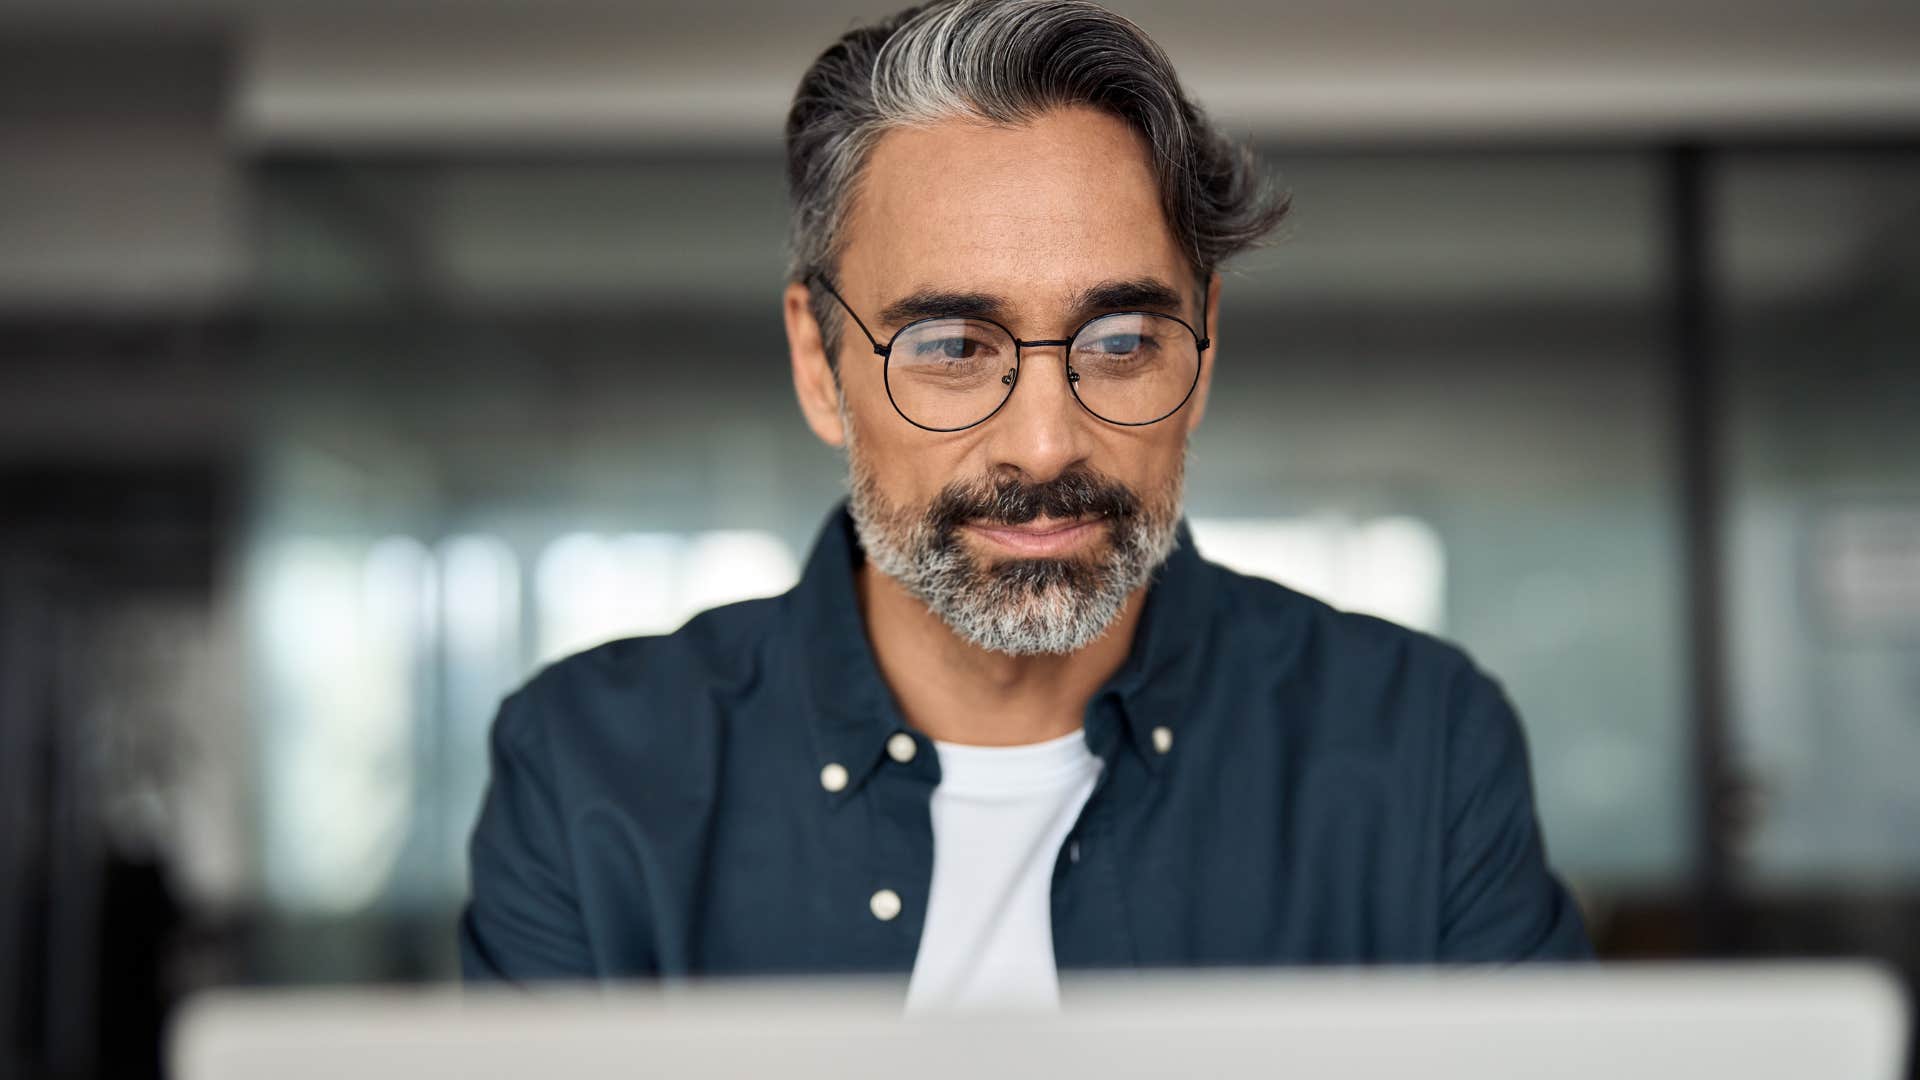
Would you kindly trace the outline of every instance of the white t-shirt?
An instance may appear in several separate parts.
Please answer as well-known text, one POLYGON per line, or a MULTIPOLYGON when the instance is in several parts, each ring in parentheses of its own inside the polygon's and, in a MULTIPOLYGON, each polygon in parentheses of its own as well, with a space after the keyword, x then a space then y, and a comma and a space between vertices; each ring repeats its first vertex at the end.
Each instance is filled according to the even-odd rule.
POLYGON ((1051 881, 1060 849, 1094 787, 1102 763, 1088 751, 1083 729, 1066 736, 1021 747, 981 747, 935 742, 942 778, 931 798, 934 861, 926 919, 909 986, 907 1011, 977 1008, 1051 1009, 1058 1007, 1058 979, 1053 954, 1051 881))

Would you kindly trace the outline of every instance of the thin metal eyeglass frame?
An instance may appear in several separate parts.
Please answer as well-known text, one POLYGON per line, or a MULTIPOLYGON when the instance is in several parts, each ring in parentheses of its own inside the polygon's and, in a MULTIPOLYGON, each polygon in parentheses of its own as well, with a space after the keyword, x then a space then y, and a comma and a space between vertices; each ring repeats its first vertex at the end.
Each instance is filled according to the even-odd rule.
POLYGON ((1025 347, 1067 347, 1062 356, 1070 390, 1075 400, 1089 415, 1114 426, 1143 427, 1164 421, 1184 408, 1197 386, 1210 340, 1181 318, 1160 312, 1133 310, 1103 312, 1085 319, 1067 339, 1020 340, 1009 328, 989 318, 966 316, 965 321, 984 323, 1002 331, 1015 346, 1014 372, 1007 392, 993 409, 980 419, 957 427, 941 428, 920 423, 903 410, 893 396, 888 363, 895 342, 915 326, 957 318, 953 316, 936 316, 915 320, 897 329, 883 345, 873 334, 851 305, 824 274, 817 271, 808 275, 807 281, 818 281, 843 308, 870 342, 874 353, 883 359, 883 381, 890 403, 901 417, 913 426, 930 432, 947 433, 965 430, 988 421, 1001 410, 1017 388, 1025 347), (1140 315, 1169 320, 1184 328, 1193 338, 1197 347, 1197 361, 1193 379, 1181 401, 1167 412, 1151 420, 1134 422, 1112 420, 1091 408, 1081 397, 1078 390, 1078 374, 1071 366, 1072 344, 1087 327, 1100 320, 1119 315, 1140 315))

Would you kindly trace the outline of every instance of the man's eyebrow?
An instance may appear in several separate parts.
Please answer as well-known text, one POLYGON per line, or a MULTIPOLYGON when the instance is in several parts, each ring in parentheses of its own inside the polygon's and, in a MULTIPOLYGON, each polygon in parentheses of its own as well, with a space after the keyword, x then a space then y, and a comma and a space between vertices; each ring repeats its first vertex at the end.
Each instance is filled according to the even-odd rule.
POLYGON ((1155 278, 1137 279, 1101 282, 1083 289, 1075 298, 1072 306, 1076 315, 1085 316, 1119 310, 1142 310, 1180 313, 1184 311, 1185 300, 1181 293, 1170 284, 1155 278))
MULTIPOLYGON (((897 327, 914 321, 933 318, 977 318, 1004 321, 1008 316, 1010 305, 1006 297, 992 293, 922 289, 889 303, 880 313, 880 326, 897 327)), ((1184 312, 1185 301, 1181 293, 1166 281, 1148 278, 1103 281, 1084 288, 1074 295, 1065 314, 1077 319, 1112 311, 1129 310, 1161 311, 1178 314, 1184 312)))
POLYGON ((975 292, 957 292, 923 289, 896 300, 880 311, 880 324, 891 327, 927 318, 980 318, 995 319, 1004 317, 1007 307, 1006 299, 995 294, 975 292))

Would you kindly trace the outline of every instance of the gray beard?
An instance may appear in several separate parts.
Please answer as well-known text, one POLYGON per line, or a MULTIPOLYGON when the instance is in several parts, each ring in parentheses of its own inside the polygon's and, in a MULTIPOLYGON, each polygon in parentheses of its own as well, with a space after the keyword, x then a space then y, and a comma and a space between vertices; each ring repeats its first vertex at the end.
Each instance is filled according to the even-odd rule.
POLYGON ((927 518, 886 503, 856 447, 850 422, 845 426, 849 459, 849 511, 867 560, 934 612, 958 637, 984 650, 1011 655, 1066 654, 1083 649, 1101 637, 1117 619, 1131 593, 1145 585, 1177 544, 1182 477, 1178 475, 1159 499, 1144 504, 1133 518, 1107 518, 1109 537, 1103 551, 1091 559, 1011 559, 984 566, 952 530, 945 533, 927 518))

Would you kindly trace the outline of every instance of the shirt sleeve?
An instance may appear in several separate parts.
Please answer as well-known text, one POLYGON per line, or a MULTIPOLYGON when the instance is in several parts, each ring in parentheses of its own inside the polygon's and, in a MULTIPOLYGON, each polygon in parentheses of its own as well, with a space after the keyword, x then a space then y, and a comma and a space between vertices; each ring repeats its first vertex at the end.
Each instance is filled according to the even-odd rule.
POLYGON ((1577 905, 1549 868, 1537 820, 1526 742, 1518 719, 1497 683, 1470 666, 1456 679, 1449 715, 1446 768, 1444 857, 1439 959, 1445 963, 1496 963, 1589 960, 1593 953, 1577 905))
POLYGON ((503 702, 492 728, 489 785, 470 843, 471 892, 459 928, 462 974, 471 983, 593 978, 596 974, 576 896, 564 822, 558 810, 551 759, 542 730, 521 692, 503 702))

